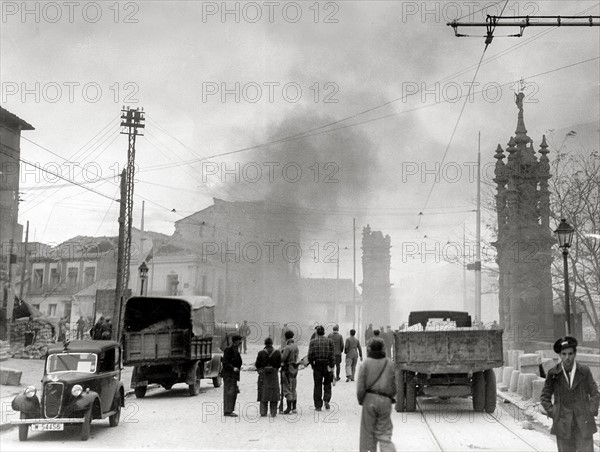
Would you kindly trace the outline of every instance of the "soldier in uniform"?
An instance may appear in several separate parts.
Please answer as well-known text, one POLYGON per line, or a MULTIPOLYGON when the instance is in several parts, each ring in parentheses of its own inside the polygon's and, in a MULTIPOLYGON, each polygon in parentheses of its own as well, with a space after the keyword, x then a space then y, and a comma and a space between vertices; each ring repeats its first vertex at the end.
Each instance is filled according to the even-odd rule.
POLYGON ((581 452, 594 450, 593 436, 597 429, 594 418, 598 413, 600 398, 598 388, 589 368, 576 362, 577 339, 567 336, 557 340, 554 345, 554 351, 560 355, 561 362, 548 371, 541 397, 541 403, 548 416, 553 419, 551 433, 557 436, 557 447, 559 452, 581 452))
POLYGON ((285 332, 286 344, 282 352, 281 358, 282 364, 281 375, 283 395, 285 397, 287 405, 286 409, 282 414, 296 413, 297 397, 297 393, 296 388, 297 384, 298 364, 299 351, 298 347, 294 342, 294 332, 290 330, 285 332))

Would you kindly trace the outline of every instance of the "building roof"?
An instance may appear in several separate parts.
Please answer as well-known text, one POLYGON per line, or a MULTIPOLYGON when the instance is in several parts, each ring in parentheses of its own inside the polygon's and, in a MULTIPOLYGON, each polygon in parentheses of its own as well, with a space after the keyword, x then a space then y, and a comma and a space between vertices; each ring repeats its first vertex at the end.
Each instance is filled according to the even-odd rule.
POLYGON ((13 127, 17 127, 21 130, 35 130, 33 126, 28 123, 14 114, 5 109, 0 106, 0 122, 8 125, 13 127))
POLYGON ((103 280, 98 280, 89 286, 74 294, 75 297, 96 297, 96 290, 101 290, 116 289, 116 279, 101 279, 103 280))
MULTIPOLYGON (((353 283, 351 279, 332 279, 302 278, 300 281, 302 299, 308 302, 320 302, 318 303, 329 302, 333 303, 340 302, 348 303, 353 300, 353 283)), ((361 296, 354 287, 354 295, 357 302, 361 300, 361 296)))

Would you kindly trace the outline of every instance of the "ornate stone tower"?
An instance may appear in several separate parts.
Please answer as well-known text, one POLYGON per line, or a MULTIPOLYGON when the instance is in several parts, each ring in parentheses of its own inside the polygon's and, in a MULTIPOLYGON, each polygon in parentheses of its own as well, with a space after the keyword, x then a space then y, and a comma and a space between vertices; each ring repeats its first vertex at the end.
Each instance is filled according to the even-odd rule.
POLYGON ((549 198, 548 181, 550 173, 547 145, 544 135, 540 144, 539 161, 536 157, 532 141, 527 135, 523 117, 523 93, 518 93, 515 98, 519 110, 516 133, 508 142, 506 164, 504 160, 505 154, 499 144, 496 151, 495 181, 497 185, 496 203, 498 223, 498 240, 493 244, 498 250, 500 323, 504 330, 505 347, 512 349, 522 349, 528 352, 535 350, 537 341, 554 341, 553 312, 551 277, 551 246, 555 243, 549 225, 549 198))
POLYGON ((363 230, 362 246, 363 254, 362 260, 363 270, 362 294, 363 306, 363 324, 365 327, 372 323, 374 329, 390 324, 390 257, 391 240, 389 235, 383 236, 382 232, 378 231, 372 231, 368 224, 363 230))

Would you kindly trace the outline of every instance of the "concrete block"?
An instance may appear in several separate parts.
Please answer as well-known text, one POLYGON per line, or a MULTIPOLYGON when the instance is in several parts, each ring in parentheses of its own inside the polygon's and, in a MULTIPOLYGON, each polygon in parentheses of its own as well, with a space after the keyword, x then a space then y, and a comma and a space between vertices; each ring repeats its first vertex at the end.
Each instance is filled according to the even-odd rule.
POLYGON ((519 370, 520 370, 522 366, 528 366, 537 365, 541 364, 542 360, 542 359, 541 355, 533 353, 528 353, 519 356, 519 370))
POLYGON ((589 367, 593 377, 596 381, 600 379, 600 355, 583 353, 577 352, 577 362, 589 367))
POLYGON ((548 371, 555 366, 556 366, 557 362, 554 359, 550 358, 544 358, 542 361, 542 366, 546 375, 547 375, 548 371))
POLYGON ((552 350, 546 349, 542 349, 544 350, 536 350, 535 353, 540 355, 542 358, 542 360, 546 358, 558 359, 558 355, 552 350))
POLYGON ((513 366, 516 370, 520 370, 519 365, 519 356, 523 354, 524 354, 524 350, 509 350, 509 366, 513 366))
POLYGON ((503 371, 502 384, 508 386, 506 387, 510 387, 510 381, 512 373, 515 370, 514 367, 509 366, 505 366, 504 368, 503 366, 503 371))
POLYGON ((15 386, 19 386, 22 374, 22 372, 18 370, 6 368, 2 368, 0 371, 0 384, 3 385, 15 386))
POLYGON ((538 378, 532 381, 532 402, 538 403, 541 399, 541 394, 545 383, 545 379, 541 378, 538 378))
POLYGON ((532 373, 521 373, 522 381, 522 391, 520 395, 522 396, 522 400, 529 400, 532 396, 533 387, 532 386, 533 381, 537 379, 539 375, 532 373))
POLYGON ((495 368, 493 369, 496 377, 496 383, 497 385, 501 383, 502 383, 503 372, 503 368, 501 367, 497 368, 495 368))
POLYGON ((539 365, 521 365, 521 367, 520 371, 523 373, 531 373, 535 374, 539 376, 540 374, 539 369, 539 365))
POLYGON ((498 390, 501 392, 508 392, 509 387, 507 386, 509 385, 502 384, 498 386, 498 390))
POLYGON ((514 369, 511 375, 509 387, 509 392, 515 393, 517 392, 519 376, 520 376, 520 371, 514 369))

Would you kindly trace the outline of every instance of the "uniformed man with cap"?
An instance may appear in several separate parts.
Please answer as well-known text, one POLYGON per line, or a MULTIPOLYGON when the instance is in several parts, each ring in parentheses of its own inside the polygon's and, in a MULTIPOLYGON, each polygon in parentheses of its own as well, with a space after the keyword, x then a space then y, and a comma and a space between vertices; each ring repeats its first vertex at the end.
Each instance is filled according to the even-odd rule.
POLYGON ((541 397, 541 403, 548 416, 553 419, 551 433, 557 436, 557 446, 559 452, 568 451, 576 452, 593 451, 593 435, 597 430, 594 417, 598 415, 600 396, 597 385, 589 368, 576 362, 577 340, 569 335, 557 340, 554 345, 554 351, 560 355, 560 363, 548 371, 541 397))

